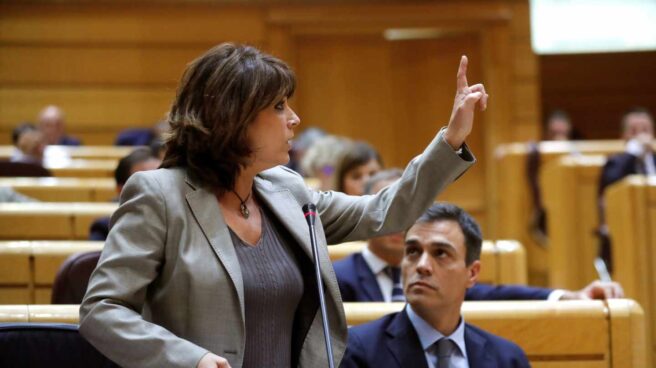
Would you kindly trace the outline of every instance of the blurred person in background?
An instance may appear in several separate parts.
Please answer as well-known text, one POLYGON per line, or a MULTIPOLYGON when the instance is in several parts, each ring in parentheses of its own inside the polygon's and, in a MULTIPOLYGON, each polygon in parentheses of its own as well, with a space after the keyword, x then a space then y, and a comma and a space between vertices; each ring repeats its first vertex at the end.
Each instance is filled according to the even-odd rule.
POLYGON ((350 143, 347 147, 346 147, 336 168, 336 180, 337 186, 335 190, 351 195, 363 195, 365 184, 369 179, 383 168, 383 162, 379 153, 370 145, 361 141, 350 143))
POLYGON ((301 162, 301 168, 306 177, 316 178, 319 182, 318 187, 312 189, 326 191, 336 189, 335 174, 335 170, 337 165, 351 141, 347 138, 334 135, 328 135, 317 140, 306 152, 301 162))
POLYGON ((33 198, 29 197, 17 192, 13 188, 7 187, 0 187, 0 202, 6 203, 25 202, 40 202, 33 198))
POLYGON ((297 135, 296 137, 292 142, 292 147, 290 151, 290 161, 286 166, 303 176, 306 177, 309 176, 302 170, 301 163, 306 152, 320 139, 328 135, 325 131, 317 127, 308 127, 297 135))
POLYGON ((29 128, 24 130, 18 135, 16 145, 17 150, 15 150, 10 160, 13 162, 30 163, 41 165, 43 164, 44 152, 45 152, 46 142, 44 135, 38 130, 29 128))
MULTIPOLYGON (((117 194, 120 195, 122 189, 130 176, 137 172, 142 171, 154 170, 158 168, 162 160, 155 156, 149 148, 142 147, 135 150, 120 160, 114 174, 117 194)), ((102 241, 106 239, 109 232, 110 217, 103 217, 95 220, 91 225, 89 231, 89 240, 102 241)), ((114 201, 118 201, 117 197, 114 201)))
POLYGON ((79 139, 66 135, 65 120, 65 116, 63 112, 58 106, 51 105, 44 108, 40 113, 38 117, 39 129, 45 138, 46 145, 54 145, 77 146, 81 145, 81 141, 79 139))
POLYGON ((114 145, 119 146, 150 146, 155 142, 163 142, 164 134, 170 129, 166 120, 161 120, 155 124, 152 128, 131 128, 122 130, 117 136, 114 145))
POLYGON ((547 141, 567 141, 573 139, 573 128, 570 117, 564 110, 553 110, 549 116, 545 125, 544 140, 547 141))
POLYGON ((598 193, 598 210, 600 222, 598 229, 600 257, 605 261, 608 269, 612 271, 612 249, 611 239, 606 221, 606 204, 604 196, 607 187, 630 175, 639 174, 652 176, 656 174, 656 162, 653 150, 654 138, 654 121, 653 116, 647 108, 635 107, 626 112, 621 118, 621 134, 626 143, 625 152, 609 156, 601 172, 598 193))

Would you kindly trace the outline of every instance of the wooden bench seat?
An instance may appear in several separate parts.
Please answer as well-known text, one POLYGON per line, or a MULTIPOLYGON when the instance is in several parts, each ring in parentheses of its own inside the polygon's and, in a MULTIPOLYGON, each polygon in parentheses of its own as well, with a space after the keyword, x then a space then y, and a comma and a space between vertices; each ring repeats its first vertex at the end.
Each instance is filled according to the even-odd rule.
MULTIPOLYGON (((126 156, 137 147, 102 146, 70 146, 50 145, 45 148, 44 157, 51 158, 57 158, 90 159, 110 159, 117 160, 126 156)), ((14 151, 14 147, 10 145, 0 145, 0 159, 6 159, 10 157, 14 151)))
POLYGON ((607 157, 602 155, 575 155, 561 157, 544 165, 541 176, 544 203, 547 211, 547 226, 549 234, 548 248, 549 282, 550 287, 577 290, 584 287, 599 277, 593 263, 599 252, 599 241, 595 232, 599 224, 598 207, 597 203, 599 178, 607 157))
MULTIPOLYGON (((59 268, 67 258, 74 254, 92 251, 102 250, 104 242, 86 241, 0 241, 0 266, 6 266, 0 272, 0 304, 15 303, 31 303, 46 304, 50 303, 53 283, 57 272, 59 268)), ((526 284, 526 272, 525 255, 520 244, 512 241, 485 241, 481 257, 483 265, 479 281, 490 284, 526 284)), ((361 250, 365 243, 361 241, 328 247, 331 259, 335 260, 352 252, 361 250)))
MULTIPOLYGON (((547 248, 538 243, 531 232, 531 226, 533 203, 526 172, 527 160, 530 150, 529 143, 511 143, 502 145, 495 150, 494 161, 494 169, 492 192, 490 224, 486 236, 497 239, 515 239, 525 246, 527 255, 530 284, 548 286, 549 269, 547 248)), ((542 168, 546 167, 550 162, 569 155, 601 155, 606 156, 624 151, 625 143, 621 140, 597 140, 593 141, 539 142, 538 149, 542 168)))
MULTIPOLYGON (((619 367, 646 368, 651 367, 646 350, 644 322, 642 308, 635 302, 627 298, 605 301, 591 301, 547 302, 543 301, 507 302, 464 302, 462 312, 466 321, 497 335, 513 341, 522 347, 534 368, 584 368, 615 368, 619 367)), ((0 305, 0 322, 50 322, 79 323, 79 305, 0 305)), ((404 307, 404 303, 343 303, 348 325, 356 325, 377 319, 389 313, 398 312, 404 307)))
POLYGON ((649 334, 650 351, 654 362, 656 362, 656 285, 654 281, 656 277, 656 178, 649 178, 642 176, 630 176, 609 187, 606 192, 607 214, 607 220, 612 241, 612 253, 615 279, 623 285, 626 295, 636 300, 644 306, 649 334))
POLYGON ((110 178, 71 178, 49 177, 17 177, 13 178, 0 178, 0 187, 10 187, 18 192, 41 201, 50 202, 109 202, 114 198, 118 196, 116 189, 116 184, 114 179, 110 178))
POLYGON ((97 218, 111 215, 119 205, 114 203, 48 202, 41 203, 0 203, 0 240, 84 240, 88 238, 90 224, 97 218))
POLYGON ((50 303, 54 279, 60 267, 69 256, 78 253, 101 250, 104 243, 93 241, 0 241, 0 304, 32 303, 45 304, 50 303))
POLYGON ((43 166, 47 169, 56 177, 79 177, 102 178, 113 178, 115 170, 118 164, 118 160, 104 159, 70 159, 72 160, 54 161, 45 161, 43 166))

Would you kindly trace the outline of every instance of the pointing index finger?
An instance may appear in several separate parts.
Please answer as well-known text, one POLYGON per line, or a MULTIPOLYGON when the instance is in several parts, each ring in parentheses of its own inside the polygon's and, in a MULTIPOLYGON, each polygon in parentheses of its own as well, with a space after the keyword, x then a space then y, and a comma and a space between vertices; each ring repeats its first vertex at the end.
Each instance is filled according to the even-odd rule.
POLYGON ((466 55, 463 55, 461 58, 457 76, 457 89, 459 93, 468 87, 467 76, 466 77, 467 71, 468 59, 466 55))

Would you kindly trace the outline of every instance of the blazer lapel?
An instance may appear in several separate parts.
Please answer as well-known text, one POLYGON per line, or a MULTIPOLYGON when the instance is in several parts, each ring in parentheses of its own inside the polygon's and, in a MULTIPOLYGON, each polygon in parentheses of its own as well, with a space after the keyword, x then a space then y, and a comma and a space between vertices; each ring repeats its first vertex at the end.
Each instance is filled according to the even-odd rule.
POLYGON ((243 281, 238 258, 236 254, 228 228, 223 217, 216 198, 214 194, 202 187, 197 185, 190 179, 186 178, 187 183, 194 189, 186 193, 186 200, 198 224, 219 260, 226 270, 234 285, 238 296, 242 312, 242 317, 245 315, 243 281))
POLYGON ((486 338, 465 324, 465 342, 469 367, 486 367, 494 368, 498 366, 496 361, 489 353, 486 349, 487 342, 486 338))
POLYGON ((396 315, 386 330, 388 336, 387 347, 395 358, 399 367, 407 367, 428 368, 428 364, 423 350, 417 334, 408 317, 405 309, 396 315))
MULTIPOLYGON (((311 260, 312 258, 312 252, 309 233, 308 226, 303 214, 302 209, 289 190, 282 188, 275 188, 272 183, 259 177, 255 177, 255 189, 259 195, 259 198, 263 200, 267 206, 276 216, 298 243, 311 260)), ((318 222, 316 226, 320 226, 318 222)))
POLYGON ((364 294, 367 296, 368 300, 373 302, 378 301, 384 301, 383 296, 375 276, 364 259, 361 255, 355 259, 356 263, 356 270, 360 285, 362 285, 364 294))

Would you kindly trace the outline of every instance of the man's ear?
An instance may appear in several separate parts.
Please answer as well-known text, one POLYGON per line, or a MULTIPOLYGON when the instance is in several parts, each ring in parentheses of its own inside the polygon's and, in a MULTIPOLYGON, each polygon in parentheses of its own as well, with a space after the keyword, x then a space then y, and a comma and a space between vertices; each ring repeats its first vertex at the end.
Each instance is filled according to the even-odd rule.
POLYGON ((480 272, 481 263, 480 260, 476 260, 472 262, 472 264, 467 267, 469 272, 469 276, 468 281, 467 288, 469 288, 473 287, 476 283, 478 279, 480 272))

